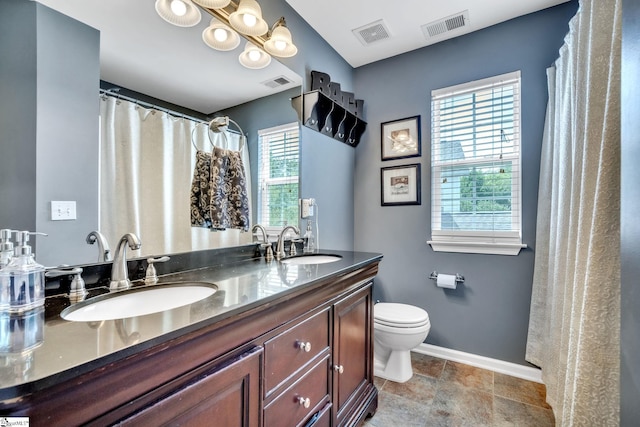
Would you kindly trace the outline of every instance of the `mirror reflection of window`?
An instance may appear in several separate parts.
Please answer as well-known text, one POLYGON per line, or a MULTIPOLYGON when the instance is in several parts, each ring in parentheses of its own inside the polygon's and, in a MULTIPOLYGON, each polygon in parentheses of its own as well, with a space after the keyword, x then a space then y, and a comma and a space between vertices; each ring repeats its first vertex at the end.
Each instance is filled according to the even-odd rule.
POLYGON ((275 233, 287 225, 298 225, 299 173, 299 127, 298 122, 287 124, 258 131, 259 141, 258 201, 258 222, 266 227, 270 234, 275 233))

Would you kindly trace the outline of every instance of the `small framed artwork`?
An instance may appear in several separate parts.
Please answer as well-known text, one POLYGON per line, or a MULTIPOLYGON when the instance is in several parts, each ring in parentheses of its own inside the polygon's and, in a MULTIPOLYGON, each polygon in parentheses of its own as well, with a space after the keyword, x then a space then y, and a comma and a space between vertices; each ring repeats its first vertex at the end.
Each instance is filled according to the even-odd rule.
POLYGON ((415 157, 421 156, 421 142, 420 115, 413 117, 387 122, 381 124, 381 142, 382 160, 388 160, 415 157))
POLYGON ((381 168, 381 206, 407 205, 421 205, 421 189, 420 164, 411 164, 407 165, 381 168))

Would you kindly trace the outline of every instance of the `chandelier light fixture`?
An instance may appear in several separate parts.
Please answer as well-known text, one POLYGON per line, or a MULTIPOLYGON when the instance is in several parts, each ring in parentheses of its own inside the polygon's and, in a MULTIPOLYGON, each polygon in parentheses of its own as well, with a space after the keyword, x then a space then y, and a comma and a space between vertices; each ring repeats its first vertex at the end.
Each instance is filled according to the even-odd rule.
POLYGON ((263 18, 260 6, 256 0, 238 0, 238 4, 233 0, 156 0, 155 7, 160 17, 171 24, 183 27, 189 27, 197 25, 201 20, 200 8, 213 17, 209 26, 202 32, 202 38, 205 44, 211 48, 222 51, 228 51, 236 49, 240 43, 240 34, 248 41, 239 57, 240 63, 247 68, 256 69, 263 68, 269 65, 272 56, 285 58, 296 55, 298 50, 293 42, 291 33, 287 27, 284 17, 280 18, 271 28, 263 18))

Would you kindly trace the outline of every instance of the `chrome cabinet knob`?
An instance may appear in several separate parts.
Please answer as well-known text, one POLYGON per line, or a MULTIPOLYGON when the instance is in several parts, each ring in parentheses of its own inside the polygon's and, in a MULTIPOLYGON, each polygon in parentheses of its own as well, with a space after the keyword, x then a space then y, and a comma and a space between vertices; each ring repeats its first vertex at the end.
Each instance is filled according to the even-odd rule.
POLYGON ((300 341, 298 344, 299 349, 303 350, 305 352, 310 352, 311 350, 311 343, 309 342, 304 342, 300 341))
POLYGON ((344 367, 341 365, 334 365, 334 371, 339 372, 337 373, 342 374, 344 371, 344 367))
POLYGON ((309 398, 299 397, 298 398, 298 403, 305 408, 309 408, 311 403, 309 398))

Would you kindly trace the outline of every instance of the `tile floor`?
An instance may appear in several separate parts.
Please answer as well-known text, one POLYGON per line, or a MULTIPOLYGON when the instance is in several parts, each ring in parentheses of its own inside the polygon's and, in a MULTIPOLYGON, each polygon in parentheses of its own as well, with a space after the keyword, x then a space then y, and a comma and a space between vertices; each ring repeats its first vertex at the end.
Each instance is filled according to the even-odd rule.
POLYGON ((456 426, 465 427, 496 426, 539 427, 554 426, 554 417, 551 409, 545 402, 545 385, 462 364, 412 352, 412 359, 414 374, 411 380, 401 384, 375 377, 375 383, 379 391, 379 402, 376 414, 365 422, 364 427, 407 427, 456 426))

